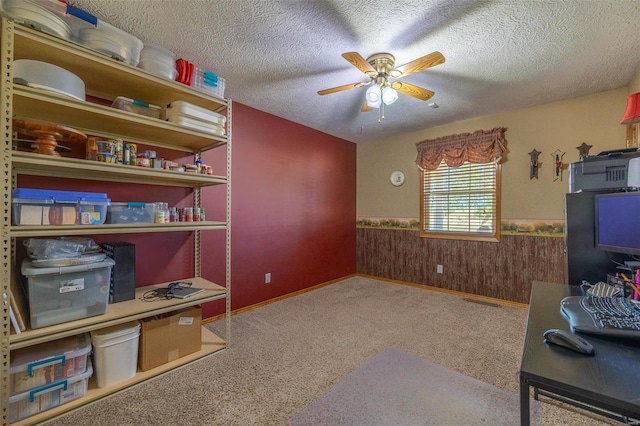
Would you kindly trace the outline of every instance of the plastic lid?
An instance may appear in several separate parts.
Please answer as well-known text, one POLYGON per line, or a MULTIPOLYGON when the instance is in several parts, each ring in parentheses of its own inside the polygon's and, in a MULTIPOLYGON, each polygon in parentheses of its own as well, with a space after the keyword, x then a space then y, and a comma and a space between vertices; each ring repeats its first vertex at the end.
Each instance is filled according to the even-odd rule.
POLYGON ((136 321, 129 322, 96 330, 91 331, 91 336, 93 341, 104 339, 108 339, 123 336, 139 331, 140 327, 140 323, 136 321))
POLYGON ((64 274, 89 271, 95 269, 115 266, 115 261, 110 258, 105 258, 103 261, 77 265, 53 267, 34 267, 30 259, 25 258, 22 263, 21 268, 21 273, 27 277, 41 275, 64 274))
POLYGON ((17 188, 12 191, 12 198, 47 200, 52 200, 56 202, 78 202, 82 201, 97 202, 110 202, 110 199, 108 198, 106 193, 82 192, 55 190, 50 190, 26 188, 17 188))
POLYGON ((49 359, 50 358, 63 356, 67 359, 75 358, 82 355, 88 354, 91 350, 91 343, 88 333, 76 335, 61 339, 11 351, 11 361, 10 374, 26 370, 28 364, 49 359))

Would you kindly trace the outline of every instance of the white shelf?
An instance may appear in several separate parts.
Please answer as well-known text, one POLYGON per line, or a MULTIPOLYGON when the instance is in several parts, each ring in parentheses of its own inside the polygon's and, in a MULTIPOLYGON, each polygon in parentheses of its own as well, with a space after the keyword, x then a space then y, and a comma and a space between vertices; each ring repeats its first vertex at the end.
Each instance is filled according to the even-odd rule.
POLYGON ((137 224, 115 224, 93 225, 76 225, 42 226, 31 225, 21 226, 10 226, 10 233, 11 237, 16 238, 47 236, 95 235, 118 234, 143 233, 174 232, 186 232, 206 230, 212 230, 227 229, 226 222, 204 221, 199 222, 182 222, 137 224))
MULTIPOLYGON (((226 335, 224 339, 202 327, 202 350, 145 372, 139 372, 131 379, 107 388, 97 388, 94 380, 89 380, 89 392, 83 397, 15 423, 20 425, 42 422, 108 396, 136 384, 223 350, 227 347, 230 335, 231 181, 231 101, 204 93, 182 84, 164 79, 142 70, 80 46, 19 25, 2 17, 2 29, 0 66, 6 74, 16 59, 31 59, 57 65, 77 75, 84 81, 87 95, 102 99, 107 103, 122 96, 162 106, 180 100, 227 115, 227 135, 219 136, 187 128, 157 119, 112 108, 98 102, 87 102, 16 84, 2 84, 2 94, 4 101, 0 110, 0 120, 9 127, 14 117, 30 118, 65 125, 95 136, 120 138, 126 141, 198 155, 203 151, 226 146, 227 164, 223 175, 210 176, 95 162, 74 158, 60 158, 13 150, 12 131, 1 132, 0 172, 4 177, 4 184, 0 189, 0 198, 11 204, 11 190, 15 188, 17 176, 24 175, 193 188, 195 202, 200 203, 200 188, 217 185, 226 185, 226 221, 181 222, 160 224, 119 224, 63 226, 16 226, 10 224, 9 209, 0 210, 0 250, 6 256, 0 264, 0 294, 8 294, 15 263, 16 238, 85 235, 178 232, 192 232, 194 244, 194 277, 184 279, 205 291, 185 299, 174 299, 149 302, 140 299, 150 289, 167 286, 168 282, 137 288, 135 299, 108 305, 106 314, 37 329, 29 329, 19 334, 10 334, 8 303, 3 304, 3 315, 0 345, 5 361, 0 368, 2 377, 8 377, 10 351, 62 338, 218 300, 225 300, 226 335), (226 284, 220 285, 200 277, 200 231, 226 231, 226 284)), ((1 388, 0 412, 8 413, 8 381, 3 379, 0 383, 1 388)), ((8 414, 4 414, 1 424, 8 425, 8 414)))
POLYGON ((93 330, 107 327, 176 310, 185 307, 193 306, 212 301, 225 298, 227 294, 226 288, 199 277, 184 278, 182 281, 190 281, 193 287, 202 288, 206 290, 185 299, 178 299, 160 300, 148 302, 141 299, 144 293, 155 288, 167 287, 169 282, 136 288, 135 299, 112 304, 108 304, 106 314, 87 318, 37 329, 30 329, 18 334, 11 334, 10 339, 11 350, 16 349, 50 341, 93 330))
POLYGON ((144 372, 140 371, 132 378, 112 386, 105 388, 97 388, 95 380, 95 376, 89 380, 89 388, 86 395, 70 402, 46 411, 45 411, 11 424, 14 425, 28 425, 37 424, 85 405, 121 391, 129 387, 163 374, 225 349, 226 345, 224 341, 204 327, 202 327, 202 349, 195 353, 186 356, 144 372))
POLYGON ((119 182, 133 182, 147 184, 198 188, 228 183, 226 176, 197 174, 158 169, 146 168, 118 164, 114 164, 71 158, 47 156, 28 152, 12 151, 12 163, 14 171, 19 174, 42 176, 52 176, 77 179, 80 174, 82 179, 119 182))
POLYGON ((153 146, 159 146, 191 152, 197 152, 211 149, 226 143, 226 137, 218 136, 184 127, 162 120, 89 102, 79 100, 19 85, 14 85, 14 95, 13 108, 15 116, 34 119, 61 124, 94 134, 97 133, 153 146))

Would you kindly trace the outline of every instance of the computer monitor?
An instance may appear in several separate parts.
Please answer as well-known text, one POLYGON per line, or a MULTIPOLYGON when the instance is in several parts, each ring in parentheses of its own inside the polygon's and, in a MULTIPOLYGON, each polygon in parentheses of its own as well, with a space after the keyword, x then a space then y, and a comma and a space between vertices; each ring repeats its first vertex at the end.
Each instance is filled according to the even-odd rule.
POLYGON ((640 192, 636 191, 595 195, 595 220, 596 248, 609 252, 622 253, 633 255, 640 255, 640 192))

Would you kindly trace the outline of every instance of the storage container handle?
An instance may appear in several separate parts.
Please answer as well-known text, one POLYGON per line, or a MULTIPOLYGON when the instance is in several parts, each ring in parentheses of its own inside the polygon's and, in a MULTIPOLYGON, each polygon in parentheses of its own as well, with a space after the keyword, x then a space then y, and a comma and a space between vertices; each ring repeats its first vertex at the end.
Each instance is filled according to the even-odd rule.
POLYGON ((149 103, 137 100, 133 100, 133 105, 141 106, 147 108, 151 107, 149 103))
POLYGON ((57 356, 34 362, 28 364, 27 368, 28 376, 32 377, 33 375, 34 369, 38 368, 42 368, 42 367, 59 363, 64 366, 66 362, 66 356, 62 354, 61 356, 57 356))
POLYGON ((142 202, 128 202, 128 207, 140 207, 144 208, 146 207, 146 203, 142 202))
POLYGON ((98 18, 95 16, 77 7, 71 5, 67 5, 67 14, 78 18, 82 20, 87 22, 95 27, 97 27, 98 22, 98 18))
POLYGON ((64 381, 57 382, 40 387, 30 391, 29 394, 29 402, 33 403, 36 397, 46 392, 50 392, 50 391, 62 388, 65 392, 68 388, 68 380, 62 380, 64 381))

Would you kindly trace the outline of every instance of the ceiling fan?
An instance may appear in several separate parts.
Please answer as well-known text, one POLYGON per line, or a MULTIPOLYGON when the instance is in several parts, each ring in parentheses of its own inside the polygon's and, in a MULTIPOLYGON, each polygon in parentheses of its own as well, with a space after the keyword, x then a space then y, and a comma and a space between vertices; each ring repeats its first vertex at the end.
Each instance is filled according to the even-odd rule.
POLYGON ((375 53, 365 60, 358 52, 349 52, 341 54, 345 59, 369 77, 369 81, 349 84, 318 91, 319 96, 365 86, 372 85, 367 91, 361 111, 366 112, 379 107, 383 104, 389 105, 396 100, 398 92, 425 101, 433 96, 435 92, 398 80, 400 78, 446 62, 442 53, 436 51, 395 68, 395 57, 389 53, 375 53))

